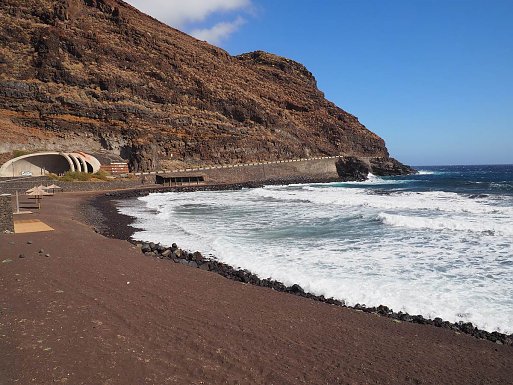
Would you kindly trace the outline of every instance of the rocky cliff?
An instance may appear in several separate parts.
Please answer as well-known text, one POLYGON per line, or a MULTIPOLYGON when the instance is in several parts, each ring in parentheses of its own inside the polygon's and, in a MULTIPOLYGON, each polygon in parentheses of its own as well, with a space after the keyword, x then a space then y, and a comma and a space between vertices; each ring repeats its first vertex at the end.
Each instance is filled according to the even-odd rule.
POLYGON ((133 170, 144 170, 181 164, 203 164, 232 163, 344 154, 350 156, 384 158, 389 156, 383 140, 360 124, 357 118, 328 101, 317 87, 315 78, 302 64, 261 51, 233 57, 221 49, 200 41, 161 23, 119 0, 1 0, 0 5, 0 153, 17 149, 78 150, 94 151, 106 149, 128 160, 133 170))

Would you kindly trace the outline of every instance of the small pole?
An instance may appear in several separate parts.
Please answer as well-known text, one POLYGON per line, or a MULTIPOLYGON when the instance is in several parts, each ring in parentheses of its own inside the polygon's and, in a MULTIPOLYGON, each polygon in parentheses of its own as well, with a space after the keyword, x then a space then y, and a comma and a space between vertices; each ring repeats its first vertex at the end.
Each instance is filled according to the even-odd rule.
POLYGON ((16 204, 17 214, 19 214, 20 213, 19 200, 18 190, 16 190, 16 204))

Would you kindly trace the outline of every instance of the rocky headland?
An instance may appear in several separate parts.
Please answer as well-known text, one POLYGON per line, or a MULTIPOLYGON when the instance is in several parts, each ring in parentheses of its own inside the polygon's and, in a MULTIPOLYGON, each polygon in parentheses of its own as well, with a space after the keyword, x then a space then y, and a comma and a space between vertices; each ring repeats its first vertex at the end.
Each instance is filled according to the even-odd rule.
POLYGON ((372 159, 373 168, 402 173, 402 167, 389 167, 391 160, 384 141, 361 124, 357 118, 326 99, 317 86, 315 78, 301 63, 261 51, 234 56, 219 48, 198 40, 159 22, 120 0, 4 0, 0 5, 0 154, 15 150, 58 150, 109 151, 127 160, 132 171, 171 169, 185 165, 226 164, 339 155, 372 159))

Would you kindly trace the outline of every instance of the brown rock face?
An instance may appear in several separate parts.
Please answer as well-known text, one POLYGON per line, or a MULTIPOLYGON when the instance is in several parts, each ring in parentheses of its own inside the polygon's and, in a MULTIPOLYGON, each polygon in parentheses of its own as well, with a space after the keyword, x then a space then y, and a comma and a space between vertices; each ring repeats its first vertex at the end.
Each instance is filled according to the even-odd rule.
POLYGON ((132 170, 145 170, 168 165, 173 161, 190 164, 233 163, 345 154, 356 156, 389 158, 383 140, 360 124, 357 118, 329 102, 317 88, 315 78, 302 64, 260 51, 233 57, 222 50, 169 27, 142 13, 122 1, 110 0, 1 0, 0 9, 0 153, 14 149, 93 150, 107 149, 129 160, 132 170))
POLYGON ((339 178, 344 181, 363 181, 367 179, 369 173, 379 176, 389 176, 413 174, 417 172, 416 170, 399 162, 395 158, 373 157, 369 159, 364 159, 352 156, 342 156, 337 161, 335 165, 339 178))

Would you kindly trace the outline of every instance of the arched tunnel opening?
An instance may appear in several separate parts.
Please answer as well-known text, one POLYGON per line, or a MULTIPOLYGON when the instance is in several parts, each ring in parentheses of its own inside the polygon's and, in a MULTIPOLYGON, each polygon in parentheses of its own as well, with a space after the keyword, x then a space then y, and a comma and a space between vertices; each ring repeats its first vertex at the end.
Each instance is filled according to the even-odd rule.
POLYGON ((13 161, 6 171, 9 175, 12 171, 12 176, 28 175, 39 176, 44 175, 48 173, 61 174, 70 170, 70 166, 67 160, 64 156, 57 154, 37 154, 13 161))

